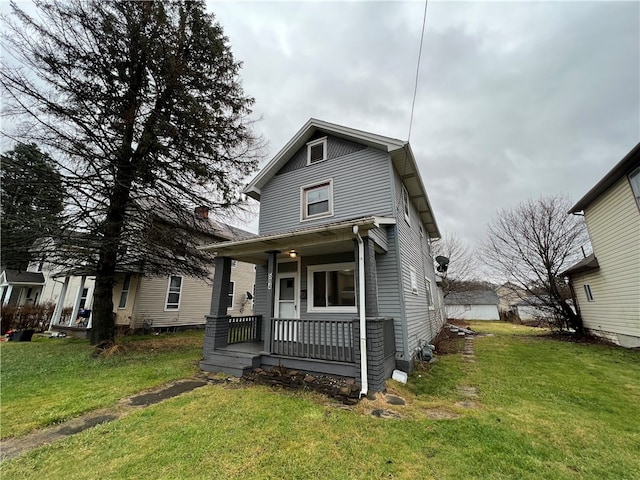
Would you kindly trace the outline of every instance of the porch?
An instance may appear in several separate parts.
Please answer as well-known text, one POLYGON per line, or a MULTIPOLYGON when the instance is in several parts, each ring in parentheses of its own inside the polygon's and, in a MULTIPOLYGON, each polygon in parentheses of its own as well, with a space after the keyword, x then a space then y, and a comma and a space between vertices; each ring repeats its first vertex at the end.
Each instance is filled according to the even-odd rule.
MULTIPOLYGON (((294 319, 272 318, 263 326, 262 316, 239 317, 207 317, 207 326, 205 332, 204 358, 199 365, 203 371, 222 372, 236 376, 242 376, 259 367, 266 368, 281 366, 294 370, 299 370, 318 375, 331 375, 359 379, 361 353, 360 344, 360 324, 357 318, 347 320, 333 319, 294 319)), ((395 336, 393 318, 367 318, 367 360, 369 383, 372 388, 380 389, 395 367, 395 336)))

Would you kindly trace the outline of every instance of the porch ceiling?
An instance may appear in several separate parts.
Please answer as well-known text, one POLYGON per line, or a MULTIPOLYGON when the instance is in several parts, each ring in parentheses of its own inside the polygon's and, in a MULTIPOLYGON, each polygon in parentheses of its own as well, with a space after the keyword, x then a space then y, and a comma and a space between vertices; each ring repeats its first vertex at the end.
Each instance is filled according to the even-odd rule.
POLYGON ((237 260, 257 264, 267 264, 269 252, 278 251, 285 255, 293 249, 301 256, 320 255, 328 253, 353 249, 353 226, 357 225, 361 234, 365 234, 369 230, 385 225, 396 224, 395 218, 373 217, 367 217, 349 221, 297 230, 284 233, 260 236, 245 240, 207 245, 199 248, 213 252, 217 255, 230 257, 237 260))

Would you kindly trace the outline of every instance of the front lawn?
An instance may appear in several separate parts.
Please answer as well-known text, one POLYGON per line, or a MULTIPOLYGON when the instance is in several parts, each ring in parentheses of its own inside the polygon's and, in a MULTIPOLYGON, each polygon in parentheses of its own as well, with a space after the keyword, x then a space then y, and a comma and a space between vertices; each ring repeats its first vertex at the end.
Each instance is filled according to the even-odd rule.
POLYGON ((50 338, 37 336, 30 342, 9 342, 0 344, 1 366, 1 379, 0 402, 2 406, 0 417, 0 430, 2 438, 22 435, 34 429, 57 423, 89 411, 113 405, 122 398, 169 381, 187 377, 199 371, 197 362, 202 356, 203 332, 186 332, 175 336, 119 337, 119 344, 112 355, 97 359, 91 358, 93 350, 87 340, 50 338))
MULTIPOLYGON (((502 324, 476 323, 473 328, 495 334, 474 339, 475 362, 464 361, 461 354, 440 356, 438 362, 411 375, 408 386, 391 382, 391 389, 408 400, 407 406, 389 406, 380 401, 364 401, 349 410, 313 393, 281 391, 253 385, 210 385, 162 403, 132 413, 122 419, 93 428, 61 442, 2 463, 3 478, 108 478, 307 479, 388 478, 411 479, 640 479, 640 353, 609 346, 567 343, 539 336, 540 331, 502 324), (402 416, 398 419, 378 419, 369 414, 375 408, 386 408, 402 416)), ((140 364, 128 361, 130 376, 137 377, 140 364)), ((111 366, 98 364, 96 370, 109 370, 111 366)), ((3 345, 3 407, 4 411, 4 352, 3 345)))

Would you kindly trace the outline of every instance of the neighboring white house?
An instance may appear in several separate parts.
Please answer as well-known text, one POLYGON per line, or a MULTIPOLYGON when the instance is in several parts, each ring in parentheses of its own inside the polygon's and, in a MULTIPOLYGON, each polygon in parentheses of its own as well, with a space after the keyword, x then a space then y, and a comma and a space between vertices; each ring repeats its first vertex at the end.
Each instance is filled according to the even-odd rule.
POLYGON ((585 328, 593 334, 607 339, 624 347, 640 347, 640 142, 580 200, 576 203, 569 213, 584 215, 594 253, 562 273, 570 279, 585 328))
POLYGON ((499 309, 498 311, 499 299, 495 291, 491 290, 475 290, 477 291, 453 292, 449 293, 445 298, 445 302, 447 317, 451 319, 466 320, 500 320, 499 309))

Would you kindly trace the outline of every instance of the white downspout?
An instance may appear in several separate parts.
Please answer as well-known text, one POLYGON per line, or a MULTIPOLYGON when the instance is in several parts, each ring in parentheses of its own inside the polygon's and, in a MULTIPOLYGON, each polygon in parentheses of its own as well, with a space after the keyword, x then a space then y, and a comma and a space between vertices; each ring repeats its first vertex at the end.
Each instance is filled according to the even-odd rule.
POLYGON ((361 359, 360 363, 361 373, 361 388, 360 397, 367 395, 368 391, 367 353, 366 342, 366 323, 365 300, 365 283, 364 248, 363 241, 358 231, 358 225, 353 225, 353 232, 356 237, 358 245, 358 255, 359 303, 359 314, 360 336, 360 345, 361 359))

